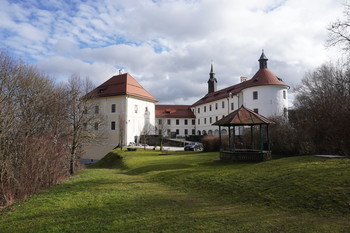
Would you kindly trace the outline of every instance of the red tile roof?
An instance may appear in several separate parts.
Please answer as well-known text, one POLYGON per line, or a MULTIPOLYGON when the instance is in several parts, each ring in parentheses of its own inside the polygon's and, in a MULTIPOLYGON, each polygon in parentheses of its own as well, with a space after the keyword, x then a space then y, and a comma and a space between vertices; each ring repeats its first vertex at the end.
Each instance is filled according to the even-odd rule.
POLYGON ((263 69, 259 69, 257 73, 250 79, 248 80, 232 86, 213 92, 207 94, 199 100, 192 105, 192 107, 228 97, 230 93, 234 95, 247 88, 256 86, 271 85, 277 85, 281 86, 290 87, 286 84, 272 72, 269 69, 265 68, 263 69))
POLYGON ((214 125, 228 126, 237 125, 250 125, 269 124, 274 124, 275 122, 271 120, 270 120, 263 116, 247 108, 242 105, 241 107, 213 124, 214 125))
POLYGON ((191 110, 190 107, 192 106, 188 105, 156 105, 155 108, 155 116, 158 118, 195 118, 195 116, 191 110))
POLYGON ((153 102, 158 102, 158 100, 154 97, 139 84, 130 74, 126 73, 124 74, 117 75, 112 77, 102 84, 96 88, 90 93, 94 95, 94 96, 101 97, 128 95, 135 97, 153 102))

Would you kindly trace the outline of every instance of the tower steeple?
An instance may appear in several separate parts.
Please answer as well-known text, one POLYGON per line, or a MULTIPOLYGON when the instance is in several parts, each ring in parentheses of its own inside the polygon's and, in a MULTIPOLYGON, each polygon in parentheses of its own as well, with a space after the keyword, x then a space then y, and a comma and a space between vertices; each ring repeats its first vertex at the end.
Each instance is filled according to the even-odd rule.
POLYGON ((215 77, 215 73, 213 71, 213 64, 211 64, 211 69, 209 74, 210 76, 208 82, 208 93, 215 92, 217 89, 217 81, 215 77))
POLYGON ((267 69, 267 64, 268 58, 265 56, 264 51, 263 49, 262 52, 262 53, 258 61, 259 61, 260 69, 267 69))

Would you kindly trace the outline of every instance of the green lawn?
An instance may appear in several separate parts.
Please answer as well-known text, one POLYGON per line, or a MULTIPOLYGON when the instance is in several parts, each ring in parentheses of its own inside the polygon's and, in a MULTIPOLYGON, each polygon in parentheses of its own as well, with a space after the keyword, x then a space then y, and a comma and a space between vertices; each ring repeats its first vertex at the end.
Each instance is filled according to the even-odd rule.
POLYGON ((131 152, 118 150, 111 153, 92 168, 83 170, 79 174, 63 184, 45 190, 0 212, 0 232, 350 232, 350 159, 328 159, 306 156, 285 158, 261 163, 247 163, 225 164, 212 160, 218 157, 218 153, 174 152, 162 156, 158 151, 142 151, 131 152))

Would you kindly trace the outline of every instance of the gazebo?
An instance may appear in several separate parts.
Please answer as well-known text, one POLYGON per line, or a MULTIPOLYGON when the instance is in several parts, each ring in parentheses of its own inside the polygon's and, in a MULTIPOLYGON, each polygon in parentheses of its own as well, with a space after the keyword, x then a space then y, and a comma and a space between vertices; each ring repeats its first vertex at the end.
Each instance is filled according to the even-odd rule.
POLYGON ((213 124, 219 126, 220 153, 220 160, 229 162, 236 161, 249 161, 254 162, 270 160, 272 158, 271 156, 269 134, 269 124, 276 124, 272 121, 263 116, 243 106, 213 124), (244 126, 249 127, 250 125, 251 141, 251 145, 253 145, 253 126, 259 125, 259 148, 255 149, 252 148, 248 149, 240 149, 236 148, 236 127, 244 126), (228 150, 223 150, 222 145, 222 132, 221 127, 228 127, 228 150), (263 140, 263 128, 265 128, 267 142, 264 145, 263 140))

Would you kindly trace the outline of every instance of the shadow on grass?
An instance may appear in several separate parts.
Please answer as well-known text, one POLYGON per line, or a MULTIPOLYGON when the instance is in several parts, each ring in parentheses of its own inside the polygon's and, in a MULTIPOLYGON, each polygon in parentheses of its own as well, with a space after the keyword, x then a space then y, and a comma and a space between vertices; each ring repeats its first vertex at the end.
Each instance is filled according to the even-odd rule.
POLYGON ((114 151, 111 152, 107 154, 107 155, 97 162, 88 166, 87 168, 96 168, 101 169, 99 168, 116 169, 124 170, 128 169, 123 160, 123 157, 116 152, 114 151))
POLYGON ((177 163, 179 164, 162 164, 146 166, 133 169, 123 174, 132 175, 138 175, 143 174, 148 172, 157 171, 163 171, 179 169, 183 169, 193 167, 192 165, 187 164, 183 164, 177 163))

